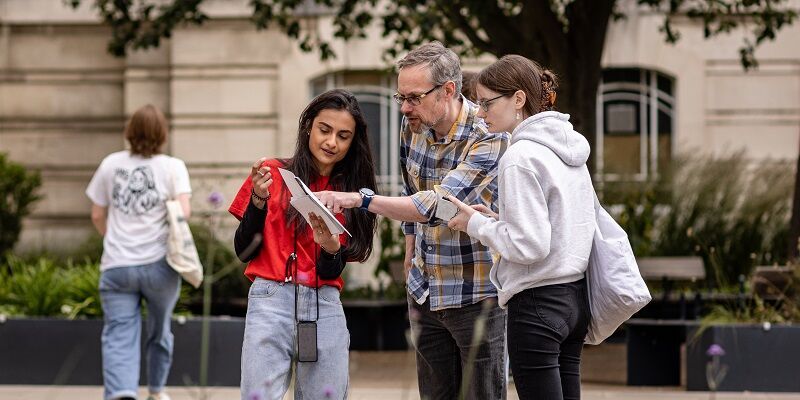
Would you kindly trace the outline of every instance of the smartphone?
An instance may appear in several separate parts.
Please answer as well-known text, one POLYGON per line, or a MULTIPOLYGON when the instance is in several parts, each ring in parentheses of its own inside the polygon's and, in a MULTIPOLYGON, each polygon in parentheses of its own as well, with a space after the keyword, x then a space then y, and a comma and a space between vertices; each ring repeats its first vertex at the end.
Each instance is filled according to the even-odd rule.
POLYGON ((301 362, 317 362, 317 325, 316 321, 298 321, 297 324, 298 361, 301 362))
POLYGON ((439 197, 437 203, 437 205, 435 213, 435 217, 441 219, 446 222, 453 218, 458 212, 458 206, 449 200, 443 197, 439 197))

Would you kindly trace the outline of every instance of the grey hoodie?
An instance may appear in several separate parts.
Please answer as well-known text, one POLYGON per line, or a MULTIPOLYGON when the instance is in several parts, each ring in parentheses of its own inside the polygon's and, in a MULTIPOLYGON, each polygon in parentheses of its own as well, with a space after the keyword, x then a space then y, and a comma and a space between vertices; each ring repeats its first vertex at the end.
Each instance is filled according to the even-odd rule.
POLYGON ((499 167, 499 221, 475 212, 468 222, 467 233, 500 254, 500 261, 491 268, 490 279, 497 288, 500 305, 504 307, 513 295, 529 288, 577 281, 583 277, 591 250, 595 226, 593 187, 586 164, 590 151, 589 144, 581 134, 575 131, 569 122, 569 115, 556 112, 543 112, 523 120, 511 134, 511 145, 501 159, 499 167))

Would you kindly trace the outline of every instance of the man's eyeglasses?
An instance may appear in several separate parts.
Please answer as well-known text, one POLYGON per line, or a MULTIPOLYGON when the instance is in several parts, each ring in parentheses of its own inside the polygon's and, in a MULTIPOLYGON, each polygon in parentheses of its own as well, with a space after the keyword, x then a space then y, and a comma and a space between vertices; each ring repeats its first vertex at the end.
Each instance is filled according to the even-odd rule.
POLYGON ((486 100, 479 100, 478 99, 477 104, 484 112, 488 112, 490 106, 492 102, 502 97, 505 97, 505 95, 499 95, 499 96, 486 100))
POLYGON ((406 100, 413 106, 419 106, 423 98, 429 94, 443 85, 444 84, 440 84, 435 86, 426 92, 418 95, 404 96, 396 92, 393 96, 394 99, 401 107, 406 100))

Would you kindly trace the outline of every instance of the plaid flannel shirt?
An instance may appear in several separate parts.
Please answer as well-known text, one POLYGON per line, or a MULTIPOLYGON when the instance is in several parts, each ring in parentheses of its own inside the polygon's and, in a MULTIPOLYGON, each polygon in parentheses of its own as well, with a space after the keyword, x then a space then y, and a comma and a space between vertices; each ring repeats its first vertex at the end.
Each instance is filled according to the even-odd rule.
POLYGON ((509 135, 505 133, 489 133, 482 119, 477 118, 478 106, 462 97, 462 107, 458 117, 447 136, 438 141, 433 130, 417 134, 412 133, 405 118, 402 124, 400 159, 404 183, 403 195, 410 196, 420 214, 429 218, 427 223, 403 222, 403 228, 405 235, 415 235, 415 254, 407 282, 408 293, 421 305, 429 297, 431 310, 463 307, 497 295, 496 290, 488 277, 494 259, 489 249, 465 233, 452 230, 441 220, 434 217, 439 196, 452 195, 467 204, 484 204, 497 212, 496 202, 498 191, 497 180, 499 160, 509 144, 509 135))

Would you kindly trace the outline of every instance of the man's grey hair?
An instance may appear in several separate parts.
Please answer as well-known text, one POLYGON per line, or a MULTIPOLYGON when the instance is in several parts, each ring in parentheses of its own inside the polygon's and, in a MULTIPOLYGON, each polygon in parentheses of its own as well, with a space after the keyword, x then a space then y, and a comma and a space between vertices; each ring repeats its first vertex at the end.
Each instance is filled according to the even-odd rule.
POLYGON ((434 41, 417 47, 396 63, 398 70, 408 67, 423 65, 428 67, 430 72, 430 79, 434 85, 441 85, 449 81, 455 82, 456 95, 460 95, 462 88, 462 73, 459 59, 455 52, 448 48, 438 41, 434 41))

